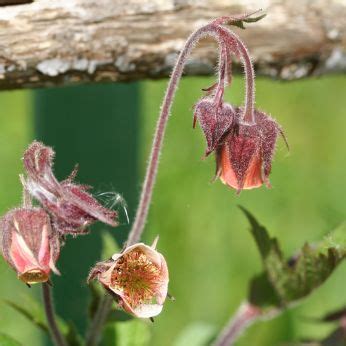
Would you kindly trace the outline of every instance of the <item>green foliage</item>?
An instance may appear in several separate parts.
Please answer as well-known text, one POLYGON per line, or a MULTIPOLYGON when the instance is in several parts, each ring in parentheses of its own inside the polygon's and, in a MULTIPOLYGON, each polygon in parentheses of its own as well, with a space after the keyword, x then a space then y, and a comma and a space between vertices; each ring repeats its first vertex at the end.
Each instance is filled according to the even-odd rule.
POLYGON ((133 319, 129 321, 113 323, 109 323, 104 330, 103 336, 103 340, 102 345, 105 346, 113 345, 122 346, 146 346, 150 345, 151 334, 149 322, 143 320, 137 319, 133 319))
MULTIPOLYGON (((42 331, 48 335, 46 336, 50 336, 49 328, 47 324, 43 305, 40 304, 34 299, 29 295, 24 295, 19 299, 20 303, 8 300, 3 301, 4 303, 12 308, 23 316, 27 319, 42 331)), ((69 345, 72 346, 80 346, 83 344, 83 340, 72 322, 68 321, 58 318, 58 324, 69 345)))
POLYGON ((183 346, 187 345, 192 346, 204 346, 209 345, 212 340, 215 336, 217 332, 215 326, 207 323, 201 322, 196 322, 198 323, 193 323, 184 328, 175 341, 173 345, 176 346, 183 346))
POLYGON ((20 303, 8 300, 2 301, 20 314, 26 318, 41 330, 49 335, 49 331, 44 312, 43 307, 38 304, 30 295, 22 295, 19 300, 20 303))
POLYGON ((0 333, 0 346, 20 346, 22 345, 11 337, 5 334, 0 333))
POLYGON ((346 314, 346 307, 343 308, 332 312, 319 319, 313 319, 310 321, 320 323, 325 323, 329 322, 338 323, 338 326, 324 338, 321 340, 305 340, 302 342, 287 344, 284 345, 289 346, 346 346, 346 328, 345 324, 346 314))
POLYGON ((287 261, 283 255, 277 239, 270 237, 266 229, 260 225, 250 212, 241 207, 251 225, 251 232, 261 255, 265 272, 251 280, 249 294, 249 300, 252 304, 265 308, 279 308, 284 307, 308 295, 328 278, 341 261, 346 258, 345 224, 338 228, 318 244, 305 244, 300 251, 287 261))

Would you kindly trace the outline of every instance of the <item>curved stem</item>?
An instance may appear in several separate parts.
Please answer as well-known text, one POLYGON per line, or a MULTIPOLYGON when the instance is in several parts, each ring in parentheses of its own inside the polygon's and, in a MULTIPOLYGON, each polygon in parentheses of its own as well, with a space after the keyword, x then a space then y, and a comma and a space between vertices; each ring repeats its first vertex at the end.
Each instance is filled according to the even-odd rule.
POLYGON ((255 92, 255 81, 254 83, 255 76, 252 62, 248 51, 245 45, 239 37, 229 29, 220 26, 220 32, 227 37, 231 45, 232 41, 236 41, 238 52, 240 53, 244 68, 245 76, 245 93, 244 112, 242 120, 250 125, 255 123, 254 114, 255 92))
POLYGON ((50 286, 46 283, 42 283, 42 295, 45 311, 48 324, 51 335, 55 345, 58 346, 67 346, 67 344, 63 336, 60 331, 56 321, 55 319, 55 315, 52 298, 51 294, 51 290, 50 286))
MULTIPOLYGON (((174 68, 165 94, 157 124, 145 177, 140 198, 133 225, 129 234, 126 246, 130 246, 136 243, 140 240, 145 225, 152 196, 152 193, 156 178, 160 154, 174 96, 188 56, 195 45, 203 36, 213 36, 217 41, 221 50, 220 54, 225 61, 220 61, 221 70, 219 76, 219 84, 228 82, 226 74, 229 68, 228 63, 230 63, 226 46, 228 44, 231 51, 240 52, 244 65, 246 80, 246 93, 245 110, 243 120, 250 123, 253 123, 254 93, 254 75, 251 60, 245 46, 239 38, 231 31, 222 27, 216 23, 212 22, 197 30, 188 38, 178 58, 174 68)), ((87 338, 87 346, 93 346, 97 344, 102 328, 110 311, 111 307, 112 298, 106 296, 100 303, 96 314, 92 322, 87 338)))
POLYGON ((231 346, 244 331, 261 316, 261 311, 257 308, 246 302, 241 305, 235 315, 229 322, 221 332, 212 346, 231 346))
POLYGON ((152 195, 153 187, 156 179, 159 156, 172 103, 177 86, 182 74, 187 57, 196 43, 198 42, 200 38, 209 35, 215 37, 220 45, 226 35, 228 39, 228 44, 232 46, 235 42, 241 55, 244 65, 246 80, 246 90, 245 107, 243 120, 250 124, 254 123, 253 111, 254 107, 254 72, 250 57, 246 47, 240 39, 231 31, 218 25, 211 23, 195 31, 188 39, 178 58, 172 73, 171 78, 162 105, 154 137, 150 156, 139 204, 133 225, 128 238, 127 247, 139 241, 145 224, 152 195))
POLYGON ((102 299, 98 306, 98 308, 92 321, 92 323, 86 337, 86 346, 94 346, 98 345, 102 330, 104 326, 108 316, 111 310, 111 308, 113 301, 112 297, 110 295, 106 294, 102 299))
POLYGON ((156 179, 158 163, 164 135, 172 104, 178 83, 181 77, 185 63, 189 54, 199 39, 205 36, 214 36, 220 42, 219 26, 211 23, 195 31, 188 39, 178 58, 172 73, 162 105, 153 141, 151 152, 144 182, 142 189, 140 200, 133 225, 128 238, 127 247, 137 242, 138 242, 143 231, 148 212, 149 207, 151 200, 153 187, 156 179))

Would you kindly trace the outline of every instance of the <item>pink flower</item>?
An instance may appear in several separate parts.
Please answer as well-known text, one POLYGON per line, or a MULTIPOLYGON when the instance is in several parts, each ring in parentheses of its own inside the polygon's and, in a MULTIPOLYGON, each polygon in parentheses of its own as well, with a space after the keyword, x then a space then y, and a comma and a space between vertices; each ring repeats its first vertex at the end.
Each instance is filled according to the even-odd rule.
POLYGON ((255 110, 255 124, 251 125, 244 123, 240 120, 241 108, 236 108, 237 120, 236 125, 232 126, 222 142, 218 146, 216 153, 217 171, 217 175, 223 183, 235 189, 239 192, 243 189, 251 189, 259 187, 264 183, 270 187, 269 178, 270 171, 277 138, 278 134, 282 134, 280 126, 270 117, 262 112, 255 110))
POLYGON ((127 248, 121 254, 114 254, 109 261, 97 263, 89 275, 88 281, 96 278, 115 298, 119 306, 129 313, 140 318, 150 318, 156 316, 162 311, 163 305, 167 296, 168 282, 169 281, 167 264, 162 254, 155 250, 156 244, 156 240, 151 247, 142 243, 138 243, 127 248))
POLYGON ((117 215, 116 212, 105 208, 90 194, 86 191, 91 187, 89 187, 72 182, 77 172, 74 170, 69 178, 61 182, 56 179, 52 171, 54 152, 52 148, 44 146, 41 142, 34 141, 25 152, 23 160, 28 176, 24 182, 24 187, 34 198, 38 200, 45 209, 51 214, 53 225, 62 235, 67 234, 77 234, 86 232, 85 228, 97 220, 113 226, 117 225, 116 219, 117 215))
POLYGON ((40 208, 18 208, 10 211, 1 219, 0 226, 0 248, 4 258, 13 269, 17 272, 19 279, 28 284, 31 284, 48 281, 51 270, 57 274, 59 273, 55 266, 60 250, 59 236, 51 229, 50 218, 44 210, 40 208))

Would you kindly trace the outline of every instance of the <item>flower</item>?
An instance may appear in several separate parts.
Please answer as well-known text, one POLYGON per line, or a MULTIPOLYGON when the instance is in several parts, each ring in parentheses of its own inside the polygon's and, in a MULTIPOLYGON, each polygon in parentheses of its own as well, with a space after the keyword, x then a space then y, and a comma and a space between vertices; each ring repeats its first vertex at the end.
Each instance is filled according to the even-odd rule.
POLYGON ((252 189, 260 186, 264 183, 270 187, 269 178, 270 170, 278 134, 282 134, 282 130, 274 119, 262 112, 255 110, 254 114, 255 124, 246 124, 241 120, 242 108, 236 108, 236 120, 233 126, 229 130, 227 134, 216 150, 217 177, 225 184, 240 191, 244 189, 252 189))
POLYGON ((220 104, 215 102, 212 98, 205 97, 200 100, 196 105, 194 115, 193 127, 195 127, 196 122, 197 118, 204 133, 206 140, 207 144, 207 148, 205 154, 207 156, 214 151, 219 144, 222 138, 232 125, 234 120, 234 111, 233 107, 229 104, 222 102, 220 104))
POLYGON ((104 207, 90 194, 86 191, 91 187, 77 184, 73 180, 77 173, 76 168, 66 180, 59 182, 55 177, 52 170, 54 154, 55 154, 52 148, 45 146, 41 142, 34 141, 29 147, 24 154, 23 162, 28 176, 24 181, 24 187, 32 197, 38 200, 41 204, 51 215, 54 227, 63 235, 68 234, 77 234, 86 232, 85 228, 97 220, 113 226, 117 225, 116 219, 117 213, 104 207))
POLYGON ((121 254, 114 254, 110 260, 103 262, 97 263, 95 267, 91 270, 88 281, 96 279, 114 296, 119 306, 129 313, 140 318, 151 318, 158 315, 162 311, 163 305, 167 296, 168 282, 169 281, 167 264, 162 254, 155 250, 157 239, 151 247, 142 243, 138 243, 128 247, 121 254))
POLYGON ((0 248, 4 258, 13 269, 17 272, 19 279, 30 285, 31 284, 48 281, 51 270, 57 274, 60 272, 55 268, 55 264, 59 256, 60 248, 59 237, 52 229, 49 216, 42 208, 18 208, 10 211, 2 217, 0 224, 0 248))

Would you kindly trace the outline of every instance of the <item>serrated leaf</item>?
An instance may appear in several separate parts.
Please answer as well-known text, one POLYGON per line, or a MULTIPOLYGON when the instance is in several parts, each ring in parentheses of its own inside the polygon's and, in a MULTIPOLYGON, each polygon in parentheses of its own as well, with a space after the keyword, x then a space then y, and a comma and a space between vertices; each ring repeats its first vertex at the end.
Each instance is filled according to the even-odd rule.
POLYGON ((346 306, 342 308, 327 314, 320 319, 320 321, 327 322, 332 322, 340 320, 343 318, 346 318, 346 306))
POLYGON ((125 346, 149 346, 151 337, 150 322, 138 319, 134 319, 124 322, 120 322, 108 324, 104 330, 103 336, 102 345, 106 346, 110 345, 125 346))
POLYGON ((264 268, 264 273, 254 278, 250 283, 248 299, 253 304, 262 308, 281 307, 286 306, 308 295, 325 281, 346 256, 346 243, 344 233, 344 226, 340 227, 330 234, 322 241, 315 245, 305 244, 301 250, 292 258, 288 261, 284 259, 283 255, 277 240, 270 237, 266 229, 260 225, 251 213, 245 209, 240 207, 248 219, 251 226, 251 232, 261 255, 264 268))
POLYGON ((174 341, 173 346, 187 346, 185 345, 194 346, 205 346, 210 345, 211 342, 216 335, 216 327, 210 324, 201 322, 197 322, 189 325, 183 329, 183 330, 178 336, 176 340, 174 341))
POLYGON ((21 346, 21 344, 17 341, 11 337, 5 334, 1 333, 0 334, 0 346, 21 346))
POLYGON ((322 340, 312 340, 301 342, 295 343, 285 344, 285 346, 346 346, 346 330, 345 325, 343 321, 346 316, 346 306, 340 309, 327 314, 321 318, 310 319, 307 321, 318 322, 322 322, 326 323, 331 322, 339 322, 339 326, 334 330, 326 337, 322 340))

